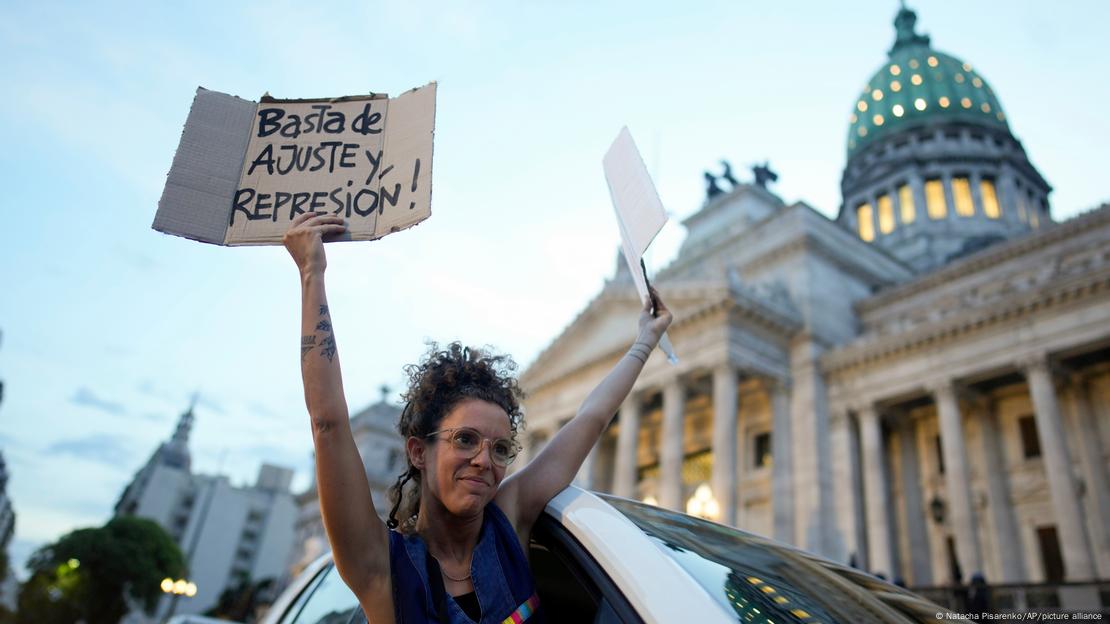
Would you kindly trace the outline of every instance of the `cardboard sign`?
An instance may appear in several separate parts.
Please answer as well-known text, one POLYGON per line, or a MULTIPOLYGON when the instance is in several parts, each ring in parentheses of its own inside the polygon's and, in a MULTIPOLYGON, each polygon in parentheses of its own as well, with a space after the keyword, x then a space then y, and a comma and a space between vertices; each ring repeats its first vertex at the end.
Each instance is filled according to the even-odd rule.
MULTIPOLYGON (((650 176, 628 129, 624 127, 605 155, 603 165, 621 236, 621 249, 642 301, 646 303, 650 297, 646 272, 641 257, 668 219, 650 176)), ((658 344, 672 364, 678 364, 678 359, 665 332, 658 344)))
POLYGON ((268 97, 257 103, 198 88, 152 227, 159 231, 219 245, 277 245, 295 215, 314 210, 347 218, 348 230, 341 240, 373 240, 412 226, 430 216, 432 159, 436 84, 431 83, 391 99, 381 94, 316 100, 276 100, 268 97))

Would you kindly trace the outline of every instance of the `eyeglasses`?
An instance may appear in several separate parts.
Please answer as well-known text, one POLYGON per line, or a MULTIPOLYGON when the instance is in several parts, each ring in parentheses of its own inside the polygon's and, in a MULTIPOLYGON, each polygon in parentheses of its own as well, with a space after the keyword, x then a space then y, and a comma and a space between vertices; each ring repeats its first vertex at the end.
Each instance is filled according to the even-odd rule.
POLYGON ((511 464, 519 452, 520 446, 515 441, 505 438, 492 439, 486 438, 478 431, 469 427, 456 427, 442 430, 427 434, 425 438, 431 438, 443 433, 451 434, 448 440, 454 449, 468 459, 472 459, 480 453, 488 441, 490 446, 490 456, 493 464, 503 468, 511 464))

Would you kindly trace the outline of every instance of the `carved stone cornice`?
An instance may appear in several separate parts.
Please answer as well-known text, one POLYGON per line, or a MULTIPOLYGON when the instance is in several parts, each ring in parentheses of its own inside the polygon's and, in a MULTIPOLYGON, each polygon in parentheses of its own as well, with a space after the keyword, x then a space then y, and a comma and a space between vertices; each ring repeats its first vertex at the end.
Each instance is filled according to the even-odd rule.
POLYGON ((967 309, 938 321, 922 324, 902 332, 883 335, 865 334, 855 341, 828 353, 822 359, 823 370, 830 373, 856 366, 872 365, 889 358, 903 357, 924 349, 936 347, 997 324, 1008 322, 1085 298, 1095 298, 1110 292, 1110 267, 1096 273, 1075 276, 1046 284, 1043 288, 1030 290, 993 305, 967 309))

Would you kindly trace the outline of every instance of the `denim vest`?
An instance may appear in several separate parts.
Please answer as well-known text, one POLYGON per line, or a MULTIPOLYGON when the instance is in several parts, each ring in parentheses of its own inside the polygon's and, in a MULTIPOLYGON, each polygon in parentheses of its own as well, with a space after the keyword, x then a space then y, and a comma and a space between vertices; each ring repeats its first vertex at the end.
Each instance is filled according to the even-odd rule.
MULTIPOLYGON (((495 624, 528 622, 532 624, 542 624, 544 619, 538 611, 538 599, 528 562, 513 527, 500 509, 492 501, 485 509, 480 536, 472 557, 471 580, 483 615, 477 624, 495 624)), ((428 552, 423 540, 417 535, 403 535, 396 531, 390 531, 390 556, 396 624, 473 624, 471 620, 451 596, 446 594, 438 565, 428 552)))

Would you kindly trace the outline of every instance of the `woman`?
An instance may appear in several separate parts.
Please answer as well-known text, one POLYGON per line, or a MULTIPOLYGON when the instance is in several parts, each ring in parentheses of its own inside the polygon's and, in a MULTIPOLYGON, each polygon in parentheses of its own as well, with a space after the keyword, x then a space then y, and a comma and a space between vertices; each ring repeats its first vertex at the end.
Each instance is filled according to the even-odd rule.
POLYGON ((639 337, 619 363, 589 395, 576 414, 529 464, 506 479, 504 474, 519 448, 514 439, 520 422, 519 395, 509 358, 492 356, 454 344, 442 352, 434 349, 419 366, 407 368, 412 380, 399 427, 406 440, 408 468, 391 493, 395 502, 388 527, 377 515, 350 427, 335 341, 324 288, 326 260, 322 239, 347 230, 342 217, 308 212, 296 218, 282 240, 300 271, 302 290, 302 375, 316 453, 317 484, 323 519, 338 572, 357 597, 370 624, 393 622, 501 622, 508 617, 542 619, 525 555, 531 528, 550 499, 569 484, 632 387, 648 356, 671 321, 671 315, 653 290, 654 316, 649 301, 639 317, 639 337))

